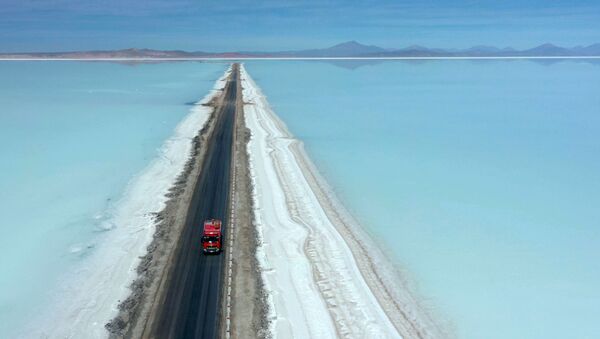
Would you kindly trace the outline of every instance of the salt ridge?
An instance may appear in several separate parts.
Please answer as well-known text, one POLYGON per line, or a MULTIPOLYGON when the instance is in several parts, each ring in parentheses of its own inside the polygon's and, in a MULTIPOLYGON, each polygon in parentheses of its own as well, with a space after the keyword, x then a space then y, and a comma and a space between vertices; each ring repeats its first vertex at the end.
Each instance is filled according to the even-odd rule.
MULTIPOLYGON (((370 286, 377 287, 390 280, 376 277, 374 273, 363 274, 359 268, 365 268, 364 263, 381 263, 382 268, 391 271, 387 276, 393 276, 391 265, 384 265, 383 256, 359 261, 347 240, 348 234, 341 234, 332 215, 336 202, 324 204, 322 200, 334 200, 328 193, 328 189, 316 189, 314 185, 325 185, 302 149, 301 142, 293 137, 271 109, 265 97, 243 67, 241 67, 246 125, 253 132, 248 148, 253 186, 255 218, 261 244, 257 252, 269 306, 270 333, 274 337, 305 337, 398 338, 401 332, 411 338, 435 337, 436 330, 427 317, 420 321, 421 308, 408 293, 397 300, 384 302, 382 293, 375 293, 370 286), (403 314, 398 309, 398 305, 414 310, 403 314), (396 307, 389 307, 396 302, 396 307)), ((398 286, 387 286, 388 291, 398 286)), ((344 213, 342 208, 336 213, 344 213)))

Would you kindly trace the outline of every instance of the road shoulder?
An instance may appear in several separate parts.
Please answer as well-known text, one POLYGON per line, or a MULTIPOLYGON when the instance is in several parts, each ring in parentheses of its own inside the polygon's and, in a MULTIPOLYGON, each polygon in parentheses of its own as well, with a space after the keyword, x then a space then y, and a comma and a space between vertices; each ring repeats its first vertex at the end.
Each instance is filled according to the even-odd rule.
MULTIPOLYGON (((231 251, 227 250, 227 263, 231 258, 231 274, 230 305, 227 304, 227 298, 228 288, 224 289, 223 305, 224 306, 222 336, 226 338, 265 338, 267 334, 266 305, 266 297, 255 252, 259 241, 254 223, 252 191, 247 146, 250 139, 250 131, 245 125, 241 81, 238 81, 237 113, 235 127, 234 158, 233 169, 231 205, 232 209, 231 232, 233 243, 228 238, 228 246, 231 246, 231 251), (226 321, 229 314, 229 329, 226 321)), ((226 272, 225 283, 229 281, 226 272)))

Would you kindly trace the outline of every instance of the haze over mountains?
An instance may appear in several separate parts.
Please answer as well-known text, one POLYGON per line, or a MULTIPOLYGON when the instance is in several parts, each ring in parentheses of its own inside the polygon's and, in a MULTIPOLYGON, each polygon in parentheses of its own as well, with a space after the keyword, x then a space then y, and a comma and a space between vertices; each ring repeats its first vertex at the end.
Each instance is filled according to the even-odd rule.
POLYGON ((179 50, 128 49, 118 50, 96 51, 50 52, 28 53, 8 53, 0 54, 0 58, 75 58, 79 59, 106 58, 206 58, 219 58, 228 57, 232 58, 257 57, 280 57, 315 58, 342 57, 362 58, 377 57, 503 57, 520 56, 524 57, 543 56, 561 57, 582 56, 600 56, 600 43, 593 44, 588 46, 578 46, 570 48, 561 47, 548 43, 533 48, 522 50, 517 50, 509 47, 501 48, 490 46, 476 46, 466 49, 450 49, 430 48, 418 45, 414 45, 399 49, 388 49, 372 45, 365 45, 352 40, 326 48, 291 51, 270 52, 252 51, 224 52, 207 52, 199 51, 191 52, 179 50))

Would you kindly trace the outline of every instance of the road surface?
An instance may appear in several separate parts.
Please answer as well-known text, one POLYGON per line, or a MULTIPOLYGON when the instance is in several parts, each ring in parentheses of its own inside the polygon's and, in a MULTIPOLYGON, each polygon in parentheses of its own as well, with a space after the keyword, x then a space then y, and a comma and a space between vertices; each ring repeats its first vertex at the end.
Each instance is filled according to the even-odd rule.
POLYGON ((228 226, 230 178, 234 125, 238 92, 239 71, 238 65, 234 65, 232 73, 224 89, 224 102, 216 109, 217 119, 215 128, 208 140, 206 155, 188 213, 184 230, 178 243, 173 264, 166 285, 165 300, 159 307, 158 316, 151 329, 150 337, 159 338, 215 338, 219 336, 220 303, 225 261, 225 255, 203 255, 201 243, 202 227, 204 220, 212 218, 223 220, 223 231, 226 236, 228 226))

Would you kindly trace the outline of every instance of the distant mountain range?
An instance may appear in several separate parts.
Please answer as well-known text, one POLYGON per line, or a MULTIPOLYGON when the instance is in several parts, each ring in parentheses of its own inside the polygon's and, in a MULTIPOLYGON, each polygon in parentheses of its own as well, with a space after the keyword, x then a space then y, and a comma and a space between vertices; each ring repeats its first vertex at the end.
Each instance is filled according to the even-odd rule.
POLYGON ((382 57, 545 57, 600 56, 600 43, 587 46, 579 46, 571 48, 560 47, 548 43, 530 49, 518 50, 509 47, 501 48, 490 46, 476 46, 466 49, 449 49, 429 48, 417 45, 413 45, 400 49, 387 49, 371 45, 364 45, 354 41, 349 41, 328 48, 291 51, 269 52, 252 51, 228 52, 204 52, 200 51, 192 52, 177 50, 129 49, 101 51, 44 52, 32 53, 0 53, 0 59, 18 58, 47 59, 133 59, 146 58, 150 59, 191 58, 258 58, 281 57, 312 58, 346 57, 357 58, 382 57))

